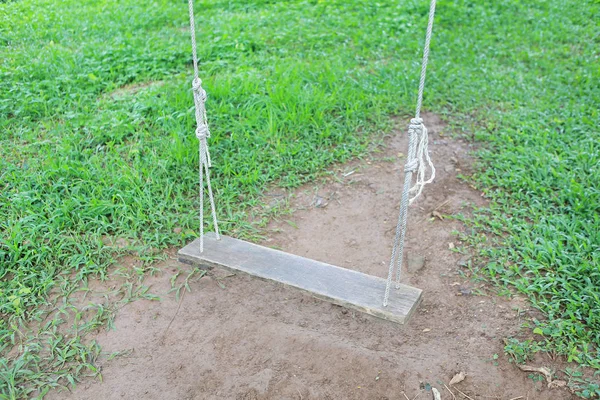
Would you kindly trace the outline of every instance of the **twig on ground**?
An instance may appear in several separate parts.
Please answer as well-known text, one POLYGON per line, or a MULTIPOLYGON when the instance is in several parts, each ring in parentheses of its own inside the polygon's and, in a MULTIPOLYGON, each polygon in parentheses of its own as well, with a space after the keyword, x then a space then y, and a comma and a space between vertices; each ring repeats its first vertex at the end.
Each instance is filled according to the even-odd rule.
POLYGON ((444 206, 449 202, 449 199, 446 200, 434 208, 434 209, 427 213, 427 217, 423 218, 416 223, 418 224, 430 218, 431 214, 437 211, 444 206))
POLYGON ((170 327, 177 315, 180 309, 183 299, 185 295, 186 291, 184 290, 179 302, 178 306, 175 313, 171 319, 168 325, 163 334, 163 341, 166 337, 166 335, 170 327))
POLYGON ((437 211, 444 206, 449 202, 449 199, 446 200, 439 205, 434 209, 431 212, 437 211))
POLYGON ((460 394, 467 398, 468 399, 473 400, 475 400, 461 391, 459 389, 455 388, 460 394))
POLYGON ((449 393, 450 391, 450 395, 451 394, 453 399, 457 399, 456 398, 454 394, 448 387, 445 383, 444 386, 449 393))

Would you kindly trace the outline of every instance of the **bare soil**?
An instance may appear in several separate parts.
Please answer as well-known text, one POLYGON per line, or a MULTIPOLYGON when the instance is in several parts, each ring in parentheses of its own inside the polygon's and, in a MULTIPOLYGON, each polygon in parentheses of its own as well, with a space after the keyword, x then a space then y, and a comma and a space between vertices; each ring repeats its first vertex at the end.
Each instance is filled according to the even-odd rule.
MULTIPOLYGON (((469 144, 443 135, 444 124, 434 115, 424 115, 429 130, 432 158, 437 167, 437 178, 410 209, 406 251, 412 265, 404 269, 403 282, 424 289, 424 301, 405 327, 342 308, 277 284, 217 270, 190 284, 191 290, 177 300, 171 289, 170 277, 179 270, 190 270, 172 258, 160 266, 163 273, 146 281, 163 300, 157 301, 138 300, 119 310, 114 329, 96 336, 106 353, 123 352, 120 357, 101 359, 103 381, 84 381, 72 392, 52 392, 47 398, 64 399, 404 399, 432 399, 431 386, 439 390, 443 399, 571 399, 567 389, 547 389, 545 383, 533 380, 504 357, 502 338, 518 333, 524 316, 530 311, 524 299, 490 296, 484 285, 469 278, 467 258, 455 251, 460 244, 454 232, 466 229, 461 223, 446 216, 462 213, 485 203, 481 195, 457 178, 457 173, 469 174, 469 144), (466 379, 449 390, 444 387, 459 370, 467 374, 466 379), (418 257, 425 257, 425 265, 419 266, 418 257)), ((290 202, 295 212, 268 225, 264 245, 382 277, 386 277, 401 191, 406 136, 404 128, 387 139, 385 148, 372 154, 370 158, 335 167, 329 180, 298 189, 290 202)), ((267 194, 265 207, 273 207, 286 196, 277 192, 267 194)), ((537 366, 553 367, 551 359, 544 359, 537 366)))

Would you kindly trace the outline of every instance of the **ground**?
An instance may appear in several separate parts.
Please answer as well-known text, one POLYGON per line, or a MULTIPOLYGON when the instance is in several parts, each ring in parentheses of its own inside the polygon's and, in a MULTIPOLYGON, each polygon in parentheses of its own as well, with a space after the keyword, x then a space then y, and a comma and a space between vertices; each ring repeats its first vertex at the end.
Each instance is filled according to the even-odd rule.
MULTIPOLYGON (((425 303, 406 329, 352 314, 283 289, 242 277, 216 277, 164 259, 198 236, 198 155, 191 86, 192 72, 188 8, 186 2, 127 0, 0 0, 0 369, 0 399, 43 397, 47 391, 78 385, 75 397, 111 396, 132 357, 160 350, 191 365, 186 380, 215 385, 214 390, 235 397, 251 390, 230 385, 251 380, 255 372, 244 356, 269 344, 287 344, 286 330, 266 335, 265 328, 295 327, 299 343, 307 343, 306 330, 354 348, 366 360, 357 378, 345 364, 315 366, 315 374, 330 381, 331 391, 379 389, 403 383, 411 397, 420 378, 434 386, 461 367, 470 375, 458 388, 475 396, 498 389, 515 390, 517 396, 556 398, 569 393, 540 391, 539 375, 518 372, 509 361, 553 368, 582 398, 600 397, 600 139, 599 1, 566 0, 500 1, 438 0, 423 106, 449 123, 444 137, 434 136, 439 178, 412 209, 408 259, 428 258, 420 271, 404 274, 405 282, 425 288, 425 303), (210 344, 216 334, 238 333, 242 326, 253 341, 214 352, 210 344), (166 334, 164 347, 154 346, 155 330, 133 331, 138 309, 141 328, 154 323, 166 334), (213 380, 198 377, 204 354, 214 354, 213 380), (195 352, 193 361, 178 356, 175 333, 195 352), (200 322, 186 319, 212 307, 216 310, 200 322), (472 170, 464 156, 472 143, 476 148, 472 170), (102 366, 105 387, 84 378, 96 375, 102 366), (386 355, 389 365, 377 366, 372 351, 386 355), (378 381, 363 380, 359 375, 372 376, 370 368, 382 371, 378 381), (408 361, 410 356, 425 360, 426 369, 408 361), (391 338, 402 341, 391 355, 391 338), (452 177, 466 172, 465 185, 452 177), (234 363, 240 376, 227 373, 234 363), (143 336, 150 345, 138 345, 143 336)), ((196 33, 211 132, 212 171, 223 233, 264 244, 376 274, 384 274, 399 195, 404 146, 393 138, 403 136, 414 109, 429 1, 313 0, 206 0, 196 5, 196 33), (376 152, 385 135, 388 150, 376 152), (330 167, 330 181, 319 181, 330 167)), ((158 382, 150 364, 137 360, 128 366, 153 374, 148 381, 129 373, 126 394, 158 382)), ((268 366, 274 372, 265 396, 278 397, 290 368, 283 362, 268 366)), ((298 360, 298 366, 309 367, 312 348, 300 350, 292 344, 276 360, 298 360)), ((306 390, 322 388, 310 375, 299 373, 306 390)), ((175 398, 183 383, 159 389, 175 398)))
MULTIPOLYGON (((85 380, 72 392, 51 392, 49 399, 109 399, 132 398, 157 399, 411 399, 431 399, 430 386, 439 389, 443 399, 569 399, 572 395, 565 389, 547 389, 542 381, 532 379, 502 356, 504 344, 501 339, 517 334, 524 319, 532 315, 524 298, 488 295, 488 287, 470 277, 468 257, 455 251, 459 245, 455 232, 466 229, 462 223, 446 216, 469 213, 472 207, 486 205, 483 197, 456 176, 470 171, 470 144, 448 136, 438 116, 427 114, 424 119, 430 131, 432 158, 437 167, 437 181, 426 187, 423 197, 410 208, 407 258, 426 257, 422 268, 405 270, 403 282, 424 289, 424 300, 407 325, 402 326, 333 305, 281 285, 215 269, 200 279, 190 281, 190 291, 181 292, 179 299, 170 291, 172 274, 192 268, 177 262, 174 248, 167 261, 159 265, 161 273, 146 280, 153 293, 161 295, 162 301, 140 300, 126 305, 117 313, 114 329, 96 335, 106 355, 100 359, 103 381, 85 380), (462 370, 468 377, 456 386, 446 388, 451 378, 462 370), (118 352, 117 358, 106 356, 118 352)), ((290 200, 294 213, 274 221, 265 229, 266 238, 261 244, 385 278, 400 198, 404 153, 407 148, 402 120, 397 121, 399 128, 391 132, 383 147, 363 159, 336 166, 328 179, 297 189, 290 200)), ((265 207, 274 207, 288 198, 289 193, 274 189, 265 195, 265 207)), ((553 367, 552 359, 538 358, 539 366, 553 367)))

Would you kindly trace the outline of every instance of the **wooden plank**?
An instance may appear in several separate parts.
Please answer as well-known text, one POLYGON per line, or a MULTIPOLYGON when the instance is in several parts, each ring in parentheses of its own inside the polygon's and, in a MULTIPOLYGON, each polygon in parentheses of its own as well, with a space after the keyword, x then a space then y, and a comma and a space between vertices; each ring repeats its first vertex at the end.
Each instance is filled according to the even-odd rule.
POLYGON ((308 292, 316 297, 384 319, 403 324, 407 321, 420 302, 422 290, 402 284, 400 289, 391 288, 388 307, 383 307, 382 302, 386 283, 384 279, 276 250, 221 235, 221 240, 216 240, 214 233, 208 233, 204 239, 204 253, 199 252, 199 238, 179 251, 179 260, 184 263, 205 267, 219 266, 237 272, 244 272, 256 277, 277 282, 308 292))

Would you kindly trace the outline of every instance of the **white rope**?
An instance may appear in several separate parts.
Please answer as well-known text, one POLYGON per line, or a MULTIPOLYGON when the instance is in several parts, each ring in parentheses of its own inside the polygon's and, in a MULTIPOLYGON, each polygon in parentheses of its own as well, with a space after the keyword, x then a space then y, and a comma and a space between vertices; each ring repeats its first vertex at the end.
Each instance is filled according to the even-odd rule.
POLYGON ((211 209, 216 238, 220 239, 219 231, 214 198, 210 178, 209 169, 211 166, 211 159, 207 140, 210 136, 210 132, 207 119, 205 104, 207 97, 206 91, 202 87, 202 82, 199 76, 194 14, 194 9, 193 0, 188 0, 193 63, 194 71, 194 77, 192 82, 192 86, 195 109, 196 127, 195 134, 199 141, 199 176, 200 186, 199 190, 200 198, 200 252, 204 251, 204 175, 206 175, 206 183, 211 209))
POLYGON ((391 256, 383 302, 383 306, 387 306, 393 277, 396 269, 396 290, 400 287, 401 272, 404 252, 404 247, 407 225, 408 206, 420 196, 425 185, 432 182, 435 177, 435 169, 429 155, 428 144, 428 132, 420 116, 429 54, 429 50, 431 38, 436 4, 436 0, 431 0, 421 69, 415 118, 411 119, 408 129, 409 140, 407 160, 404 169, 405 175, 400 209, 391 256), (430 178, 425 180, 427 166, 431 169, 430 178), (416 171, 416 182, 411 189, 412 177, 416 171), (409 194, 415 194, 411 199, 409 194))
POLYGON ((421 194, 423 189, 426 184, 432 183, 435 178, 435 168, 430 158, 428 147, 428 133, 427 129, 420 118, 412 120, 419 126, 417 130, 418 142, 415 161, 418 166, 417 169, 417 175, 415 185, 410 189, 409 193, 416 193, 409 201, 409 205, 413 203, 421 194), (431 171, 430 174, 430 178, 426 180, 425 176, 427 165, 431 171))

